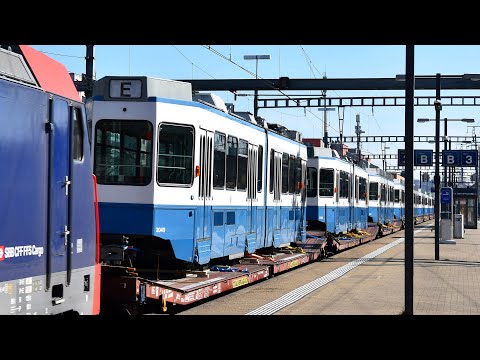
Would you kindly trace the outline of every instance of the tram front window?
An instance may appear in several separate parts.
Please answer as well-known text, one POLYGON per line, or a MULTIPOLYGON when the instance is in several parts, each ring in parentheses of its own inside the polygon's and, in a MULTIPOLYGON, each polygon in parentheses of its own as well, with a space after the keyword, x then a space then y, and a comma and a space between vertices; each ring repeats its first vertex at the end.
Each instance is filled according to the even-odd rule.
POLYGON ((150 183, 152 174, 152 124, 147 121, 105 120, 101 120, 96 123, 95 130, 94 167, 94 173, 97 178, 97 183, 108 185, 129 185, 142 186, 150 183))

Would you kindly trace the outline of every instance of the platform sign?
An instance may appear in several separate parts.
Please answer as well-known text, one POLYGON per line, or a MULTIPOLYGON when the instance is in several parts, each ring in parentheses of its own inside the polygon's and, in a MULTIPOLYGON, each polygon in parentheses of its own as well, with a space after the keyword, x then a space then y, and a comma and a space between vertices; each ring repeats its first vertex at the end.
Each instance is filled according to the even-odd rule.
POLYGON ((440 189, 441 191, 440 190, 441 203, 444 204, 450 204, 450 203, 452 200, 452 188, 448 187, 444 187, 440 189))
MULTIPOLYGON (((419 150, 414 150, 414 166, 432 166, 433 164, 433 150, 427 150, 417 149, 419 150)), ((403 149, 399 149, 398 152, 398 166, 405 166, 405 150, 403 149)))
POLYGON ((464 167, 477 167, 478 155, 478 150, 461 150, 461 166, 464 167))
POLYGON ((443 166, 458 167, 477 167, 478 151, 476 150, 443 150, 443 166))
POLYGON ((433 150, 414 150, 414 165, 417 166, 432 166, 433 164, 433 150))

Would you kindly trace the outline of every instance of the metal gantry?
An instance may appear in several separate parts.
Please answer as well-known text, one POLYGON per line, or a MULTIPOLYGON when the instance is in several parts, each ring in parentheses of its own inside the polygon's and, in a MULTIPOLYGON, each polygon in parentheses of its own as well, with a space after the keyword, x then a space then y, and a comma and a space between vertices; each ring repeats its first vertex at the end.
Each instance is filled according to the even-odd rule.
MULTIPOLYGON (((388 96, 380 97, 332 97, 328 98, 320 97, 298 97, 290 94, 287 98, 258 98, 258 108, 288 108, 311 107, 338 107, 342 106, 359 107, 386 106, 405 106, 405 97, 399 97, 388 96)), ((447 96, 442 99, 442 106, 480 106, 480 96, 447 96)), ((418 96, 414 98, 415 106, 434 106, 435 97, 427 96, 418 96)))
MULTIPOLYGON (((389 142, 405 142, 405 136, 402 136, 374 135, 372 136, 360 136, 360 142, 389 142)), ((448 141, 455 143, 471 143, 475 141, 475 136, 448 136, 448 141)), ((436 137, 434 136, 414 136, 414 142, 435 143, 436 137)), ((358 136, 342 136, 342 143, 356 143, 358 140, 358 136)), ((334 137, 329 137, 329 143, 340 142, 340 137, 334 137)), ((444 141, 445 137, 440 136, 440 141, 444 141)))

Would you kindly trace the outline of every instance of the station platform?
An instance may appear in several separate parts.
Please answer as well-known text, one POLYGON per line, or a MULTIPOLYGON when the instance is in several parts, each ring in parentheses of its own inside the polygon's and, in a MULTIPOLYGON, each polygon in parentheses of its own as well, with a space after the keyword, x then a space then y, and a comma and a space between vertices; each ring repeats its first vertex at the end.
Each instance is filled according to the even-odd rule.
MULTIPOLYGON (((279 315, 404 315, 405 303, 405 253, 404 230, 346 250, 300 268, 290 273, 270 279, 267 283, 255 285, 212 302, 186 311, 183 315, 256 315, 260 314, 279 315), (304 288, 308 288, 304 294, 298 293, 304 288), (295 298, 295 302, 289 302, 288 298, 295 298), (265 311, 269 306, 273 311, 265 311)), ((414 302, 413 315, 480 315, 480 229, 464 229, 464 238, 455 240, 455 244, 440 244, 439 260, 435 260, 435 246, 434 219, 415 226, 414 233, 414 255, 413 296, 414 302)))
MULTIPOLYGON (((439 252, 439 260, 435 260, 435 246, 434 219, 415 227, 414 234, 413 315, 480 315, 480 229, 464 229, 464 239, 454 239, 455 243, 443 243, 440 239, 439 252)), ((315 302, 323 302, 323 306, 315 306, 315 314, 360 315, 403 315, 405 307, 405 242, 401 240, 398 244, 350 271, 330 284, 318 289, 313 297, 315 302)), ((335 255, 326 261, 336 261, 338 265, 362 256, 397 240, 404 238, 404 231, 395 234, 335 255)), ((276 314, 310 314, 307 304, 298 303, 277 312, 276 314)))

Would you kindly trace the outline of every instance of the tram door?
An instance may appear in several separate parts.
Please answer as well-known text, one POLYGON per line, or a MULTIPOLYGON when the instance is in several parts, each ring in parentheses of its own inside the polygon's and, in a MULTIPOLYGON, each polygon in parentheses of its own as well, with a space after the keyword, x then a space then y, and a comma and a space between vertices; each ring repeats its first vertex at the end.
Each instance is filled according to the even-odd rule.
POLYGON ((298 157, 296 160, 296 176, 295 174, 296 182, 296 196, 295 217, 294 236, 292 241, 305 241, 306 237, 306 224, 305 220, 306 202, 306 191, 305 187, 306 179, 306 161, 298 157))
POLYGON ((379 220, 381 224, 385 224, 386 216, 387 193, 387 192, 385 183, 379 183, 380 185, 380 189, 379 208, 379 220))
POLYGON ((350 231, 352 229, 354 221, 354 201, 356 194, 356 185, 358 181, 358 177, 354 176, 350 171, 348 175, 348 180, 349 188, 348 186, 349 191, 348 196, 348 212, 347 231, 350 231))
POLYGON ((254 252, 256 248, 256 242, 263 238, 263 233, 262 228, 258 226, 264 223, 259 215, 257 216, 258 211, 257 187, 259 174, 258 173, 258 146, 250 144, 248 144, 247 180, 247 230, 246 228, 247 235, 247 250, 250 252, 254 252), (260 235, 256 233, 260 231, 260 235))
POLYGON ((264 247, 272 246, 280 243, 281 231, 280 233, 281 225, 281 200, 282 168, 282 154, 272 149, 271 148, 269 166, 269 186, 267 200, 267 223, 265 231, 266 233, 264 247))
POLYGON ((198 209, 198 218, 199 224, 197 228, 199 232, 197 244, 199 257, 202 263, 208 262, 211 256, 212 238, 212 215, 213 217, 212 205, 213 201, 212 196, 212 179, 213 168, 212 164, 213 158, 213 132, 205 129, 201 129, 200 142, 199 151, 200 149, 200 163, 199 186, 199 197, 201 204, 198 209))
POLYGON ((353 174, 354 181, 353 182, 353 187, 354 185, 350 208, 350 215, 351 229, 353 229, 360 225, 359 222, 360 222, 359 215, 360 210, 359 201, 359 176, 355 174, 353 174))

